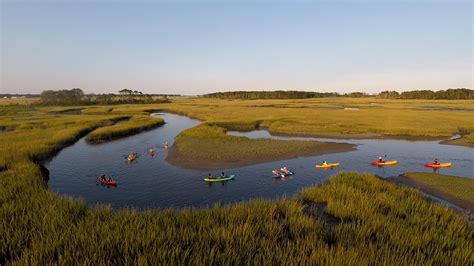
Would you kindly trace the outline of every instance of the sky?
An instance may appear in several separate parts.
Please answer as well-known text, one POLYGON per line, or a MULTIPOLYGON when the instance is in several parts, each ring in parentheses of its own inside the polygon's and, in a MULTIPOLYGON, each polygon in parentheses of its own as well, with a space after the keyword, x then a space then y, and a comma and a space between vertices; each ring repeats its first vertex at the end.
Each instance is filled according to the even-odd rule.
POLYGON ((462 87, 473 88, 473 7, 471 1, 431 1, 427 0, 373 1, 211 1, 133 1, 107 0, 21 1, 1 0, 1 82, 0 93, 39 93, 46 89, 61 89, 80 88, 89 93, 108 93, 127 88, 148 93, 170 93, 194 95, 218 91, 247 90, 298 90, 328 92, 343 92, 360 91, 375 93, 384 90, 442 89, 462 87))

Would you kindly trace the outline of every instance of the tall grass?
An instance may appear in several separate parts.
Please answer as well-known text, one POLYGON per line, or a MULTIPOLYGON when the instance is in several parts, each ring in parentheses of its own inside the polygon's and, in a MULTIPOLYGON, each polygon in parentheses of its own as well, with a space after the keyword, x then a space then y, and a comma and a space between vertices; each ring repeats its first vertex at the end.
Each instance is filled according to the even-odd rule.
MULTIPOLYGON (((464 200, 474 205, 474 179, 470 178, 453 176, 433 173, 412 172, 403 174, 403 177, 407 178, 412 181, 416 183, 438 191, 459 199, 464 200)), ((474 177, 474 173, 473 172, 471 177, 474 177)))
POLYGON ((138 133, 144 130, 152 128, 164 124, 164 120, 160 118, 154 117, 147 115, 135 115, 127 121, 123 122, 113 125, 99 128, 95 130, 88 134, 86 139, 91 142, 102 142, 138 133))

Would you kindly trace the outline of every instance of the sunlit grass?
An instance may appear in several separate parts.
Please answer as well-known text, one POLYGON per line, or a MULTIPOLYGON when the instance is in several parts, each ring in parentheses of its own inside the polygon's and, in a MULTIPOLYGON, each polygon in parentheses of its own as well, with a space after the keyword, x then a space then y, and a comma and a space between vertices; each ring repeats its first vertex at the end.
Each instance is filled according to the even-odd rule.
POLYGON ((128 136, 142 131, 148 129, 164 124, 164 120, 160 118, 152 117, 148 115, 138 115, 131 117, 128 121, 117 123, 119 124, 99 128, 95 130, 88 134, 86 139, 91 142, 101 142, 114 139, 121 137, 128 136))
POLYGON ((196 164, 203 165, 218 162, 222 163, 229 162, 235 162, 237 165, 241 163, 252 163, 274 159, 279 159, 301 155, 315 154, 319 153, 351 150, 354 145, 334 143, 330 144, 321 142, 311 141, 289 141, 266 139, 251 139, 244 137, 230 136, 225 133, 227 129, 217 124, 232 128, 233 129, 246 130, 254 128, 257 123, 243 123, 239 122, 230 124, 212 123, 211 124, 203 123, 193 128, 187 129, 183 131, 177 136, 173 147, 174 151, 178 153, 173 159, 182 160, 183 158, 187 160, 194 160, 196 164))
POLYGON ((432 189, 445 193, 449 195, 469 202, 474 204, 474 178, 474 174, 473 172, 471 178, 452 176, 440 174, 432 173, 427 173, 417 172, 415 173, 407 173, 403 174, 403 176, 418 184, 420 184, 432 189))
POLYGON ((439 100, 385 100, 373 98, 324 98, 322 99, 281 100, 231 100, 209 99, 176 99, 173 104, 163 105, 166 109, 185 114, 210 122, 216 121, 231 123, 235 121, 258 121, 274 133, 320 136, 349 137, 356 137, 360 135, 368 137, 383 136, 391 136, 432 137, 447 138, 467 127, 471 133, 474 126, 474 101, 464 100, 457 101, 439 100), (347 107, 352 108, 360 108, 357 110, 343 110, 347 107))

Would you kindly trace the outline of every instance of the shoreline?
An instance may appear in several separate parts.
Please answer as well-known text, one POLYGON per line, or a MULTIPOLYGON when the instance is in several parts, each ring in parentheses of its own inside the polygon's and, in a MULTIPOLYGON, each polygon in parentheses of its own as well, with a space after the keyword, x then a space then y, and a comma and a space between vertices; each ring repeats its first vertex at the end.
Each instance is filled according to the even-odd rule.
POLYGON ((445 145, 451 145, 467 147, 474 148, 474 143, 463 142, 462 137, 461 138, 455 139, 450 139, 441 141, 440 144, 445 145))
POLYGON ((448 141, 445 136, 419 136, 399 134, 400 135, 387 135, 372 133, 349 133, 349 134, 337 132, 328 132, 306 133, 298 133, 294 134, 290 133, 274 132, 266 127, 261 127, 257 129, 263 129, 267 130, 270 134, 274 136, 291 137, 304 137, 323 138, 343 140, 358 139, 389 139, 396 140, 419 141, 448 141))
POLYGON ((284 160, 288 160, 303 157, 309 157, 334 153, 347 152, 355 150, 357 145, 346 143, 324 142, 321 146, 316 149, 290 152, 283 154, 268 154, 265 156, 250 156, 246 158, 237 160, 222 160, 218 161, 214 159, 188 158, 180 152, 176 146, 172 146, 168 153, 166 160, 169 163, 175 166, 180 167, 197 170, 216 170, 228 168, 233 168, 284 160))
POLYGON ((448 202, 462 209, 467 212, 470 216, 474 215, 474 203, 464 200, 441 191, 437 189, 423 184, 415 181, 411 179, 403 174, 389 178, 387 180, 398 184, 402 184, 413 188, 421 191, 429 195, 439 198, 448 202))

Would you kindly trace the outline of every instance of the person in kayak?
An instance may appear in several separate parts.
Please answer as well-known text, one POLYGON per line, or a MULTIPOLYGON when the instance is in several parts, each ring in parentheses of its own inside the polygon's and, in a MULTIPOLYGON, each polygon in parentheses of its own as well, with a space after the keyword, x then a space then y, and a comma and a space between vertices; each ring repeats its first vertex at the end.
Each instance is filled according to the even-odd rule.
POLYGON ((271 172, 275 175, 273 176, 280 176, 280 174, 278 170, 276 169, 275 169, 271 172))
POLYGON ((101 180, 108 182, 113 181, 113 178, 112 180, 111 176, 104 174, 103 173, 100 177, 101 180))
POLYGON ((379 156, 378 159, 379 164, 380 163, 384 163, 385 162, 382 157, 383 156, 379 156))
POLYGON ((221 174, 221 178, 225 178, 226 177, 225 172, 222 172, 221 174))
POLYGON ((324 161, 322 164, 322 165, 327 166, 328 165, 327 161, 324 161))
POLYGON ((166 149, 168 149, 168 143, 166 140, 163 144, 163 148, 166 149))
POLYGON ((281 172, 284 174, 288 174, 290 172, 286 166, 282 168, 281 167, 281 172))
POLYGON ((207 178, 209 179, 213 179, 214 178, 211 173, 209 173, 207 178))
POLYGON ((439 161, 440 160, 436 159, 433 161, 433 165, 440 165, 439 161))

